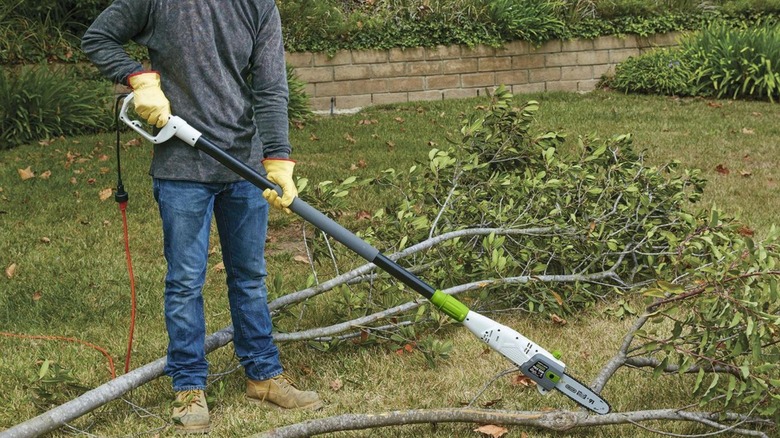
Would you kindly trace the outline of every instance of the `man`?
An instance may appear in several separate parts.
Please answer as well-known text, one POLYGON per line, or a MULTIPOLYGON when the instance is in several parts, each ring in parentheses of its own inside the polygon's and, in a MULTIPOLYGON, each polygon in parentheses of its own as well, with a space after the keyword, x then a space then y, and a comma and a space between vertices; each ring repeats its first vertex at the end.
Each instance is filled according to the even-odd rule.
POLYGON ((211 218, 215 217, 223 254, 234 333, 234 348, 247 376, 247 398, 285 408, 319 408, 323 404, 315 392, 298 390, 283 376, 278 351, 271 337, 272 324, 266 301, 264 246, 269 204, 285 210, 298 194, 292 178, 294 163, 290 158, 287 111, 288 91, 280 19, 274 0, 115 0, 95 21, 83 36, 82 49, 106 77, 133 88, 136 113, 158 128, 165 126, 172 111, 239 160, 265 170, 269 179, 282 187, 283 197, 268 189, 265 194, 206 155, 175 138, 155 146, 150 172, 162 222, 167 273, 165 281, 165 318, 169 341, 165 373, 171 377, 176 397, 172 417, 181 432, 207 432, 210 428, 205 393, 208 364, 204 352, 205 324, 201 290, 205 279, 211 218), (128 55, 122 46, 132 40, 148 48, 152 70, 146 70, 128 55))

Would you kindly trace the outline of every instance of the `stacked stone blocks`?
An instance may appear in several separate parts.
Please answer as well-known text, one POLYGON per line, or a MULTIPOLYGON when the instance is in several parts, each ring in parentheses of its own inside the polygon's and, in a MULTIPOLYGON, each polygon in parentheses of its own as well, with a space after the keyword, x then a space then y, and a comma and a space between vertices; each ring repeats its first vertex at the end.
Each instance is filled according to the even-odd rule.
POLYGON ((474 97, 500 85, 506 85, 515 93, 554 91, 586 92, 595 89, 602 76, 613 71, 616 65, 631 56, 636 56, 651 48, 676 45, 677 33, 655 35, 648 37, 628 36, 622 37, 608 36, 595 39, 555 40, 537 46, 524 42, 511 42, 500 48, 484 46, 442 46, 431 48, 349 51, 340 51, 332 55, 308 52, 287 54, 287 60, 294 68, 299 78, 306 82, 313 109, 322 111, 350 109, 374 105, 404 102, 474 97))

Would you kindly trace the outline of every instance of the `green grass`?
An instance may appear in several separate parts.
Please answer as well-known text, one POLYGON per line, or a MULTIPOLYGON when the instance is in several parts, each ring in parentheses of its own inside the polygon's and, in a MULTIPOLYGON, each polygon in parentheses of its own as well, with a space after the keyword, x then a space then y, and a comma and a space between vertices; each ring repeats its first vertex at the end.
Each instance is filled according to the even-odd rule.
MULTIPOLYGON (((129 288, 122 244, 121 217, 113 200, 100 201, 99 191, 115 186, 113 135, 105 134, 23 146, 0 153, 0 268, 17 265, 12 279, 0 272, 0 331, 24 334, 70 336, 101 345, 111 353, 121 374, 129 317, 129 288), (51 170, 51 177, 20 180, 18 170, 29 167, 38 175, 51 170)), ((759 235, 770 228, 780 207, 776 194, 780 173, 778 106, 763 102, 688 100, 598 92, 585 95, 551 93, 517 97, 518 103, 531 98, 542 102, 537 128, 563 131, 574 141, 579 134, 595 133, 600 136, 631 133, 653 163, 676 159, 703 170, 710 182, 702 205, 716 204, 729 212, 738 213, 759 235), (728 168, 728 176, 715 169, 728 168)), ((472 399, 493 376, 509 366, 497 353, 483 354, 484 346, 464 330, 449 324, 435 335, 441 339, 452 339, 456 346, 450 358, 431 370, 419 352, 400 356, 384 347, 343 346, 333 353, 322 353, 301 343, 281 344, 283 362, 303 387, 318 390, 329 404, 322 412, 264 412, 242 401, 243 379, 241 371, 215 378, 209 389, 212 399, 214 437, 243 436, 293 422, 351 412, 367 413, 417 408, 456 407, 472 399), (336 392, 330 384, 338 379, 344 385, 336 392)), ((479 99, 372 108, 351 116, 322 117, 291 133, 299 175, 314 183, 351 176, 374 177, 387 167, 405 168, 424 158, 432 145, 447 146, 446 135, 458 135, 459 119, 486 101, 479 99)), ((166 343, 162 311, 163 263, 159 220, 147 173, 152 148, 147 144, 126 144, 135 136, 123 135, 123 179, 131 197, 128 210, 131 244, 138 294, 138 315, 133 362, 134 368, 163 356, 166 343)), ((78 382, 93 388, 109 380, 105 359, 96 351, 71 343, 0 337, 0 430, 37 415, 33 391, 39 360, 49 359, 72 371, 78 382)), ((510 314, 491 315, 550 349, 564 350, 564 360, 583 381, 592 379, 617 348, 630 320, 618 320, 601 312, 608 303, 593 312, 570 317, 567 326, 557 326, 544 318, 510 314)), ((168 377, 155 380, 72 424, 97 436, 172 435, 167 422, 172 394, 168 377)), ((655 382, 647 371, 621 370, 603 392, 617 411, 690 404, 687 379, 669 377, 655 382)), ((271 276, 284 275, 283 291, 303 289, 311 268, 292 259, 303 253, 299 222, 293 217, 273 213, 267 254, 271 276)), ((494 401, 494 408, 530 410, 548 407, 572 407, 563 396, 540 397, 534 390, 515 388, 503 377, 475 402, 476 407, 494 401)), ((205 292, 209 333, 229 324, 223 274, 212 269, 220 260, 216 233, 205 292)), ((469 424, 440 424, 340 434, 334 436, 478 436, 469 424)), ((286 328, 311 326, 336 314, 331 298, 319 297, 310 304, 278 316, 278 325, 286 328)), ((353 228, 361 226, 354 216, 359 210, 377 208, 396 192, 366 188, 355 194, 337 219, 353 228)), ((586 437, 657 436, 633 427, 623 425, 554 435, 513 427, 508 435, 586 437)), ((209 355, 212 374, 234 370, 237 364, 230 346, 209 355)), ((707 430, 684 424, 650 424, 672 433, 701 433, 707 430)), ((321 280, 332 276, 333 268, 325 264, 316 267, 321 280)), ((55 436, 68 434, 63 428, 55 436)))

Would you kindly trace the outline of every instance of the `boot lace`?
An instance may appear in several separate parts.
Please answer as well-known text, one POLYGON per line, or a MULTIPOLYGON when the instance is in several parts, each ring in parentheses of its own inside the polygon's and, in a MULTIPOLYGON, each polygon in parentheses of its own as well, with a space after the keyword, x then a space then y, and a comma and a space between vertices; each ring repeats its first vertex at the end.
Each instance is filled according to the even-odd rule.
POLYGON ((175 401, 174 402, 174 407, 186 409, 194 405, 199 407, 203 407, 202 401, 200 395, 200 390, 186 390, 178 393, 175 401))
POLYGON ((292 388, 297 390, 298 387, 295 381, 286 374, 282 372, 282 374, 274 378, 287 392, 292 388))

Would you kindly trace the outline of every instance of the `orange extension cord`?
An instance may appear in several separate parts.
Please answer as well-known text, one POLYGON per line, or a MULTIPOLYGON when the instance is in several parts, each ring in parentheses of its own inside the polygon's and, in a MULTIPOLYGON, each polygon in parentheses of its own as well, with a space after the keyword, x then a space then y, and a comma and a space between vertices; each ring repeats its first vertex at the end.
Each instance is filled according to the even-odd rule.
POLYGON ((122 215, 125 250, 131 293, 131 313, 129 329, 128 341, 125 359, 125 366, 124 371, 126 374, 129 370, 132 352, 132 346, 134 334, 136 315, 136 291, 130 250, 129 245, 129 237, 126 211, 127 201, 119 202, 119 207, 122 215))
POLYGON ((60 336, 38 335, 31 335, 19 334, 4 332, 0 332, 0 335, 8 337, 28 339, 53 340, 64 341, 82 344, 92 348, 100 352, 107 358, 110 372, 112 380, 116 377, 116 374, 113 360, 109 353, 103 348, 99 346, 76 338, 60 336))
MULTIPOLYGON (((136 295, 135 284, 130 251, 129 246, 129 237, 126 213, 126 208, 127 202, 125 201, 118 204, 122 215, 124 240, 126 259, 130 282, 131 294, 131 316, 128 341, 125 359, 125 365, 124 372, 129 373, 136 316, 136 295)), ((112 379, 116 378, 116 373, 113 359, 106 349, 95 344, 71 337, 44 335, 34 335, 18 334, 0 331, 0 336, 25 339, 48 340, 62 341, 82 344, 98 351, 107 359, 110 373, 112 379)))

